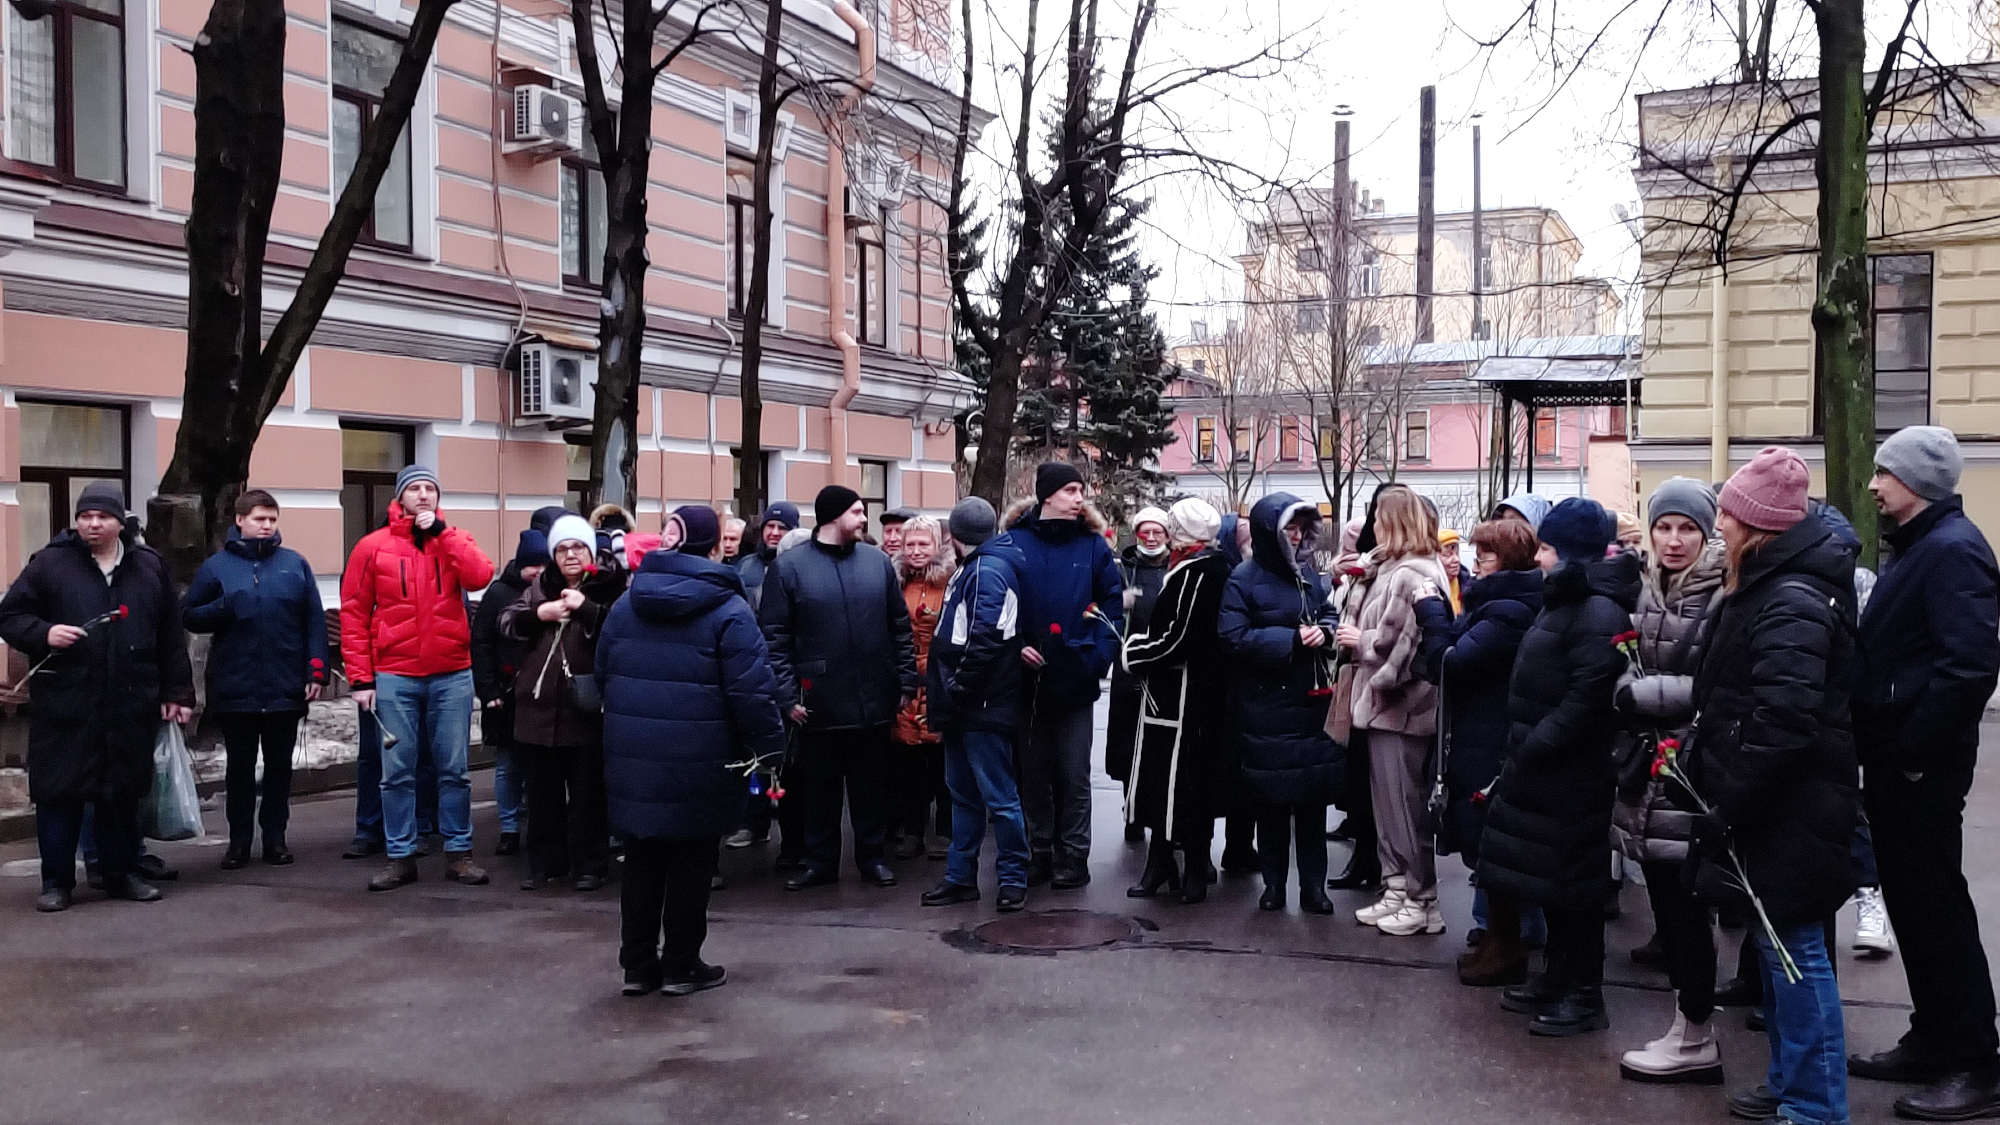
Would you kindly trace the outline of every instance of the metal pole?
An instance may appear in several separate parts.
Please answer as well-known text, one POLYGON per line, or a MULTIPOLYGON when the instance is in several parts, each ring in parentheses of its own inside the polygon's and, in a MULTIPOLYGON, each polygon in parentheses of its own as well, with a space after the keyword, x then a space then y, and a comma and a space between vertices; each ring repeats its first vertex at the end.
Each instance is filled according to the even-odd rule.
POLYGON ((1349 241, 1351 188, 1350 171, 1350 123, 1344 117, 1336 121, 1335 161, 1334 242, 1329 280, 1332 300, 1330 346, 1330 396, 1334 427, 1334 470, 1332 476, 1332 499, 1338 503, 1342 497, 1340 444, 1338 419, 1349 370, 1347 347, 1349 322, 1348 289, 1351 267, 1349 241))
POLYGON ((1472 337, 1476 340, 1487 340, 1491 335, 1483 326, 1483 298, 1485 251, 1483 231, 1481 127, 1475 123, 1472 129, 1472 177, 1473 205, 1472 220, 1472 278, 1473 312, 1472 337))
POLYGON ((1415 339, 1417 343, 1428 343, 1434 340, 1432 300, 1434 285, 1436 97, 1435 86, 1426 86, 1421 89, 1420 120, 1418 243, 1416 253, 1415 339))

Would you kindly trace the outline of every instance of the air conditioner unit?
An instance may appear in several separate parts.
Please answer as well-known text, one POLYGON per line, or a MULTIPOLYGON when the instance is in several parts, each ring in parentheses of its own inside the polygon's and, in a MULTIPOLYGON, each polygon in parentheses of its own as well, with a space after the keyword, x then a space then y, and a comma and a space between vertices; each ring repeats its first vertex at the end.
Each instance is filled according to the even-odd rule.
POLYGON ((583 148, 584 128, 584 111, 580 101, 548 86, 524 85, 513 89, 513 107, 508 130, 508 149, 512 152, 530 152, 545 156, 555 156, 580 152, 583 148))
POLYGON ((594 384, 597 373, 597 357, 592 353, 560 347, 544 342, 531 342, 520 346, 515 372, 515 421, 521 423, 577 421, 590 422, 594 411, 594 384))

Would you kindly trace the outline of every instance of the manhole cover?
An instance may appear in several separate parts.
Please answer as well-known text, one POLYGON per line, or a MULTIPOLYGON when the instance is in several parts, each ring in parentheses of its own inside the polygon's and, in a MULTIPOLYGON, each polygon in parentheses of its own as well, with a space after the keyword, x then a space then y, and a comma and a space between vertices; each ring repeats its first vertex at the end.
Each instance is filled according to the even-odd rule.
POLYGON ((1026 913, 985 923, 972 931, 975 938, 989 945, 1007 948, 1048 951, 1085 949, 1137 938, 1141 934, 1138 925, 1129 917, 1082 911, 1052 911, 1036 913, 1026 913))

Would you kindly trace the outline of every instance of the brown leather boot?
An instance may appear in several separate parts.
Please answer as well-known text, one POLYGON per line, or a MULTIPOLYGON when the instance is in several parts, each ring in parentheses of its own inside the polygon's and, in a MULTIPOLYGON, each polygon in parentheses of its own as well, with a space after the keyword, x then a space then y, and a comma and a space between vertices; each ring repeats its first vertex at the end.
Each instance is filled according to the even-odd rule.
POLYGON ((372 879, 368 885, 369 891, 388 891, 418 881, 418 871, 416 861, 413 856, 396 859, 392 859, 384 870, 372 879))
POLYGON ((469 853, 452 853, 448 859, 446 876, 448 880, 467 885, 485 885, 489 880, 487 872, 473 861, 469 853))
POLYGON ((1527 977, 1528 953, 1520 938, 1520 912, 1517 904, 1500 896, 1488 893, 1488 930, 1479 945, 1458 959, 1458 972, 1461 983, 1472 988, 1522 984, 1527 977))

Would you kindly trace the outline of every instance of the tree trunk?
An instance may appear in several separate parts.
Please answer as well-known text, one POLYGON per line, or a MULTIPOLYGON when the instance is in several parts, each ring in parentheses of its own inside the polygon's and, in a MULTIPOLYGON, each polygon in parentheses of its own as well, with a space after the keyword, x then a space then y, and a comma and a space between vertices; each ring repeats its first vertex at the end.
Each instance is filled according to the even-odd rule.
POLYGON ((282 159, 284 8, 278 0, 218 0, 194 49, 197 72, 195 178, 186 236, 189 260, 188 358, 174 456, 149 507, 148 541, 164 550, 179 580, 187 581, 205 554, 219 548, 232 521, 234 498, 244 487, 256 438, 284 391, 343 275, 348 256, 373 210, 375 193, 409 117, 450 0, 422 0, 376 117, 364 132, 354 168, 287 309, 261 348, 262 270, 270 212, 282 159))
MULTIPOLYGON (((783 4, 767 3, 758 84, 759 127, 752 185, 752 262, 744 318, 739 390, 740 424, 739 481, 735 500, 740 518, 751 519, 762 509, 764 488, 764 459, 761 447, 762 400, 760 383, 764 328, 771 297, 769 279, 773 249, 771 177, 781 98, 777 90, 783 4)), ((829 246, 829 285, 844 285, 845 246, 829 246)), ((837 141, 829 146, 829 160, 844 160, 843 148, 837 141)), ((828 199, 829 212, 845 203, 840 199, 828 199)), ((841 467, 832 467, 837 480, 841 467)))
POLYGON ((1005 511, 1011 448, 1024 353, 1024 348, 1009 345, 1004 338, 990 364, 977 456, 973 470, 971 487, 973 494, 987 500, 998 511, 1005 511))
POLYGON ((1867 207, 1868 178, 1867 151, 1869 130, 1863 76, 1866 46, 1862 0, 1825 0, 1817 14, 1820 47, 1820 141, 1816 164, 1819 193, 1818 225, 1820 242, 1817 298, 1812 313, 1818 357, 1818 391, 1823 408, 1827 498, 1851 520, 1862 543, 1862 563, 1873 566, 1877 547, 1877 511, 1867 488, 1872 469, 1875 433, 1875 385, 1871 350, 1867 207))

